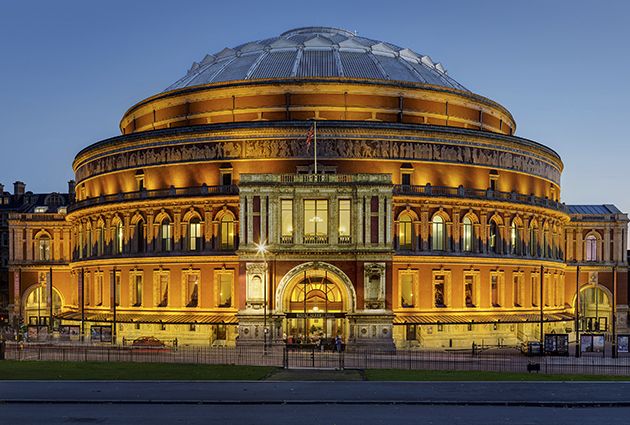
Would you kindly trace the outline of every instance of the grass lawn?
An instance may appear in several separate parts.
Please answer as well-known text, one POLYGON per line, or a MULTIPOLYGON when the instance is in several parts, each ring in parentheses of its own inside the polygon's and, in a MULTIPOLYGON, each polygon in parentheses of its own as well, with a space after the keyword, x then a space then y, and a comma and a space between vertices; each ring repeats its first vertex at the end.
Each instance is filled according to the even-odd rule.
POLYGON ((371 369, 364 372, 366 379, 372 381, 629 381, 630 377, 624 376, 580 375, 559 375, 535 373, 512 373, 496 372, 474 371, 433 371, 411 370, 371 369))
POLYGON ((152 363, 102 362, 66 362, 44 361, 0 361, 0 380, 143 380, 262 380, 276 368, 270 367, 250 366, 209 365, 152 363))

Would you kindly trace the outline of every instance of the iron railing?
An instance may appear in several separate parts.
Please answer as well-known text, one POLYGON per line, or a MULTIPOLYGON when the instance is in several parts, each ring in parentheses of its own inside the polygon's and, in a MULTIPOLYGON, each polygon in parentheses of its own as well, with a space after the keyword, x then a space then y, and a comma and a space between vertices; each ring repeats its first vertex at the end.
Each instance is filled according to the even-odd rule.
POLYGON ((91 206, 112 203, 116 202, 158 199, 178 197, 197 197, 227 195, 238 195, 239 191, 237 185, 229 185, 211 186, 203 185, 201 186, 178 188, 172 186, 166 189, 145 190, 107 195, 101 195, 97 197, 83 199, 72 204, 68 207, 68 211, 72 211, 91 206))
POLYGON ((420 196, 443 197, 469 198, 473 199, 492 200, 525 204, 554 209, 559 211, 568 212, 568 209, 565 204, 546 198, 539 197, 532 195, 526 195, 515 192, 506 192, 493 190, 489 189, 485 190, 481 189, 465 188, 464 186, 455 187, 441 186, 428 185, 394 185, 394 195, 415 195, 420 196))

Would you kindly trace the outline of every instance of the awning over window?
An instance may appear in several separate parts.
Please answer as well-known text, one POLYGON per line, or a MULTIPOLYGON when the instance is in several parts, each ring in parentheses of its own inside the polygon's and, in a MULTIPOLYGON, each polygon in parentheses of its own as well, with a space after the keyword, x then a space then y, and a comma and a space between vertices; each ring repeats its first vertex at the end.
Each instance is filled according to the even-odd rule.
MULTIPOLYGON (((508 324, 529 323, 540 323, 540 314, 524 314, 476 314, 472 315, 450 314, 429 314, 407 315, 397 315, 394 321, 394 325, 417 324, 417 325, 456 324, 496 324, 504 323, 508 324)), ((543 322, 563 322, 576 320, 571 314, 565 313, 545 313, 543 316, 543 322)))
MULTIPOLYGON (((121 323, 144 323, 167 324, 238 324, 238 320, 234 315, 228 314, 178 313, 118 313, 116 316, 116 322, 121 323)), ((113 322, 114 317, 112 312, 95 313, 93 312, 85 312, 85 321, 92 322, 113 322)), ((73 311, 66 311, 56 315, 57 319, 72 321, 81 321, 81 312, 73 311)))

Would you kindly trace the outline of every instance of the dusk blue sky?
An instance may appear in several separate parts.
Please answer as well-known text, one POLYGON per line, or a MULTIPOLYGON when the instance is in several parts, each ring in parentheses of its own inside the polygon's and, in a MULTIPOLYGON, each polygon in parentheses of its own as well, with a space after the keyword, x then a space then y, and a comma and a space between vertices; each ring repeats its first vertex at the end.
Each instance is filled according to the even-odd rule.
POLYGON ((142 99, 159 92, 185 74, 192 62, 201 60, 204 55, 248 41, 274 36, 291 28, 310 25, 340 27, 409 48, 443 63, 451 76, 472 91, 499 102, 511 111, 517 122, 517 135, 543 143, 557 151, 565 163, 562 198, 567 203, 613 203, 630 212, 630 193, 627 189, 630 80, 630 1, 429 1, 390 2, 302 1, 278 2, 267 1, 197 2, 175 1, 56 1, 0 0, 0 181, 11 191, 14 180, 26 181, 28 191, 66 191, 66 181, 72 178, 71 164, 75 154, 89 144, 119 134, 118 123, 126 109, 142 99))

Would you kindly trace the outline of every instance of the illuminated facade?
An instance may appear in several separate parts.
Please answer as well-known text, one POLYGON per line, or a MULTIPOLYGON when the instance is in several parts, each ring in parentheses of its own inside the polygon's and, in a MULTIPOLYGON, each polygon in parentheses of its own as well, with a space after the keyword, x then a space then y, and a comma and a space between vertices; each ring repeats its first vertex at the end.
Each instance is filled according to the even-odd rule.
MULTIPOLYGON (((584 326, 610 333, 614 307, 619 330, 627 328, 627 216, 613 207, 569 207, 560 202, 562 161, 556 152, 533 141, 514 136, 516 124, 508 110, 493 101, 466 90, 428 57, 387 43, 360 37, 343 30, 317 27, 293 30, 274 38, 248 43, 207 56, 164 92, 135 104, 120 121, 122 135, 88 146, 75 157, 76 198, 56 225, 65 236, 52 274, 59 303, 54 315, 63 323, 83 324, 85 332, 92 326, 113 326, 118 340, 150 335, 186 344, 245 345, 343 336, 349 347, 470 347, 471 343, 511 344, 540 338, 541 318, 545 332, 575 332, 576 271, 582 267, 579 284, 586 304, 595 298, 608 307, 582 313, 584 326), (305 140, 316 120, 316 141, 305 140), (317 174, 313 160, 317 146, 317 174)), ((11 241, 15 244, 9 276, 12 313, 29 317, 29 294, 42 283, 24 274, 25 263, 48 264, 33 256, 42 233, 50 227, 33 217, 13 216, 11 241)))

